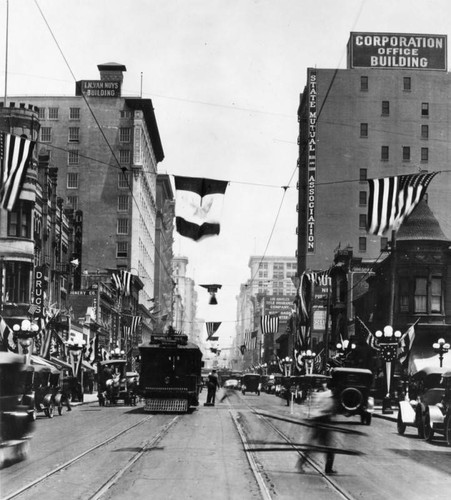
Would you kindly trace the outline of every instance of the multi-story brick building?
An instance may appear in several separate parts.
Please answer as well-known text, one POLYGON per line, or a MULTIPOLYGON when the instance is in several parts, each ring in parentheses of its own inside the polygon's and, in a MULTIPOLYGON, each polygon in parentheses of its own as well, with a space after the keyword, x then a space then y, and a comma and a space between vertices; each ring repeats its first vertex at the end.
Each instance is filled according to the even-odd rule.
MULTIPOLYGON (((351 33, 348 49, 348 64, 346 69, 308 68, 307 73, 307 84, 301 98, 298 112, 299 124, 299 180, 298 261, 299 273, 306 269, 325 270, 332 264, 335 249, 352 247, 354 255, 366 261, 374 261, 386 247, 389 234, 382 237, 367 234, 368 184, 366 179, 416 173, 420 170, 433 171, 448 170, 451 155, 449 118, 451 97, 451 78, 447 70, 447 37, 442 35, 413 35, 362 33, 351 33)), ((451 176, 448 172, 434 178, 428 189, 429 205, 446 235, 451 236, 451 227, 449 223, 451 176)))
POLYGON ((144 285, 139 294, 139 301, 144 304, 154 297, 155 260, 159 258, 155 251, 155 234, 157 211, 156 191, 158 163, 163 160, 164 155, 154 111, 151 99, 121 96, 121 87, 125 66, 115 63, 99 64, 100 80, 77 82, 74 96, 38 96, 28 97, 29 101, 39 108, 40 131, 38 151, 50 154, 50 164, 58 167, 58 195, 67 206, 80 211, 82 219, 82 232, 81 243, 74 256, 81 262, 76 271, 74 282, 82 289, 86 286, 87 276, 105 269, 126 269, 139 276, 144 285))

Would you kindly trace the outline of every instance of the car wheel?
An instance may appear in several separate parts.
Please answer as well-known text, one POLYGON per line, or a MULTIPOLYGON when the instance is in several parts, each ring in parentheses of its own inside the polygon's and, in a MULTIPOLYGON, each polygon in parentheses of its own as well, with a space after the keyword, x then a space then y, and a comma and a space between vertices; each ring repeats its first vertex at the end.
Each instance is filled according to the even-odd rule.
POLYGON ((434 434, 434 430, 432 427, 430 420, 430 416, 429 412, 425 412, 424 423, 424 439, 429 442, 433 440, 434 434))
POLYGON ((448 415, 445 420, 445 437, 448 446, 451 446, 451 414, 448 414, 448 415))
POLYGON ((400 435, 404 435, 407 426, 402 420, 401 411, 398 412, 397 423, 397 430, 400 435))

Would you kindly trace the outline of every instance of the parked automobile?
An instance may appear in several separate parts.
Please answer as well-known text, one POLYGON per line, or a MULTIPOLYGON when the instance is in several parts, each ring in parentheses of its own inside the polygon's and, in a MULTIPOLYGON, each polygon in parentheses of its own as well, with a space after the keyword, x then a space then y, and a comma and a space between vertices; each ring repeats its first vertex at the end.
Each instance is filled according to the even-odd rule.
POLYGON ((330 386, 336 396, 337 402, 337 412, 343 414, 348 417, 356 415, 360 416, 361 423, 367 425, 371 425, 372 415, 374 408, 374 398, 369 395, 373 380, 373 375, 370 370, 361 368, 352 368, 339 367, 331 369, 331 382, 330 386))
POLYGON ((23 387, 25 375, 23 357, 9 352, 0 352, 0 469, 8 464, 22 460, 26 458, 29 452, 30 441, 34 424, 29 417, 28 407, 20 404, 24 388, 23 387))
MULTIPOLYGON (((399 402, 399 408, 397 422, 397 429, 399 434, 403 435, 407 427, 411 426, 416 428, 419 437, 427 440, 431 440, 436 432, 446 434, 445 419, 448 425, 450 410, 451 389, 450 385, 451 373, 444 368, 428 366, 416 373, 410 378, 408 385, 408 397, 404 400, 399 402)), ((450 427, 450 445, 451 443, 451 423, 449 423, 450 427)))

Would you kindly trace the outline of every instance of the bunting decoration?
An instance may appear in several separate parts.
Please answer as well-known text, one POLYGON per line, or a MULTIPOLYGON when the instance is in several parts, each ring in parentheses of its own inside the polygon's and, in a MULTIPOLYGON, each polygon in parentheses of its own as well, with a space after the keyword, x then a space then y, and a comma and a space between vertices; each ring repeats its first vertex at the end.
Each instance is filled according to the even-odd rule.
POLYGON ((244 355, 246 350, 246 345, 244 344, 242 345, 241 345, 239 349, 240 349, 241 354, 244 355))
POLYGON ((407 360, 413 344, 415 337, 415 327, 420 320, 419 317, 416 322, 410 326, 407 330, 401 337, 399 343, 399 347, 398 358, 401 364, 404 364, 407 360))
POLYGON ((219 338, 217 337, 213 337, 214 334, 218 329, 221 324, 221 322, 206 322, 207 337, 207 341, 210 340, 216 340, 219 338))
POLYGON ((124 270, 119 270, 119 273, 112 273, 112 279, 114 284, 119 294, 122 295, 129 296, 131 288, 131 276, 132 276, 131 272, 124 270))
POLYGON ((219 222, 222 208, 222 199, 228 185, 228 181, 202 178, 174 176, 176 192, 176 202, 175 206, 176 214, 176 229, 180 235, 187 237, 195 241, 199 241, 206 237, 217 235, 220 233, 220 226, 219 222))
POLYGON ((218 303, 216 298, 216 294, 218 290, 222 288, 222 285, 218 284, 203 284, 198 286, 200 286, 206 289, 208 289, 207 290, 211 297, 210 298, 209 305, 217 305, 218 303))
POLYGON ((381 236, 390 230, 398 230, 404 219, 410 215, 410 214, 420 201, 424 195, 430 182, 438 172, 426 173, 404 175, 375 179, 368 179, 369 189, 368 214, 367 221, 367 233, 381 236))
POLYGON ((2 132, 0 135, 0 182, 1 206, 9 211, 13 210, 17 198, 20 193, 26 172, 26 168, 31 160, 35 142, 22 137, 16 136, 2 132))
POLYGON ((271 333, 276 333, 278 332, 279 322, 279 313, 275 314, 271 314, 262 316, 261 319, 260 324, 262 332, 263 335, 271 333))

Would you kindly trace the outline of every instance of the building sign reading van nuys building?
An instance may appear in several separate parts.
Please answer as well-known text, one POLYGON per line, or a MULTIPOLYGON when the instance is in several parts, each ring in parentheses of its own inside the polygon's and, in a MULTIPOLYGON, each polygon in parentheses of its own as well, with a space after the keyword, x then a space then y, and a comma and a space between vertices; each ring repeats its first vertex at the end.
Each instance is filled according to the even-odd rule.
POLYGON ((447 70, 447 35, 379 33, 368 33, 352 32, 348 44, 348 68, 361 68, 365 67, 372 68, 395 69, 436 70, 447 70))

